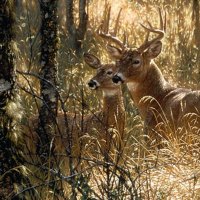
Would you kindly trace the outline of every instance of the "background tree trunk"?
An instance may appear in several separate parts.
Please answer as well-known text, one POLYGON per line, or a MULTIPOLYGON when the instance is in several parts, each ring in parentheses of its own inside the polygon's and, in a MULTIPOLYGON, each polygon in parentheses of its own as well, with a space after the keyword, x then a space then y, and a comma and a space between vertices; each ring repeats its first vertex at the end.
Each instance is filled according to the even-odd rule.
POLYGON ((66 0, 66 18, 67 20, 66 25, 68 33, 69 41, 69 47, 73 49, 74 50, 78 49, 77 48, 76 40, 77 36, 76 25, 75 27, 74 18, 73 12, 74 10, 73 6, 74 8, 74 1, 72 0, 66 0))
POLYGON ((199 6, 199 0, 193 0, 193 11, 192 18, 194 22, 195 27, 194 30, 194 41, 197 47, 200 49, 200 21, 199 6))
POLYGON ((78 48, 81 49, 82 41, 84 38, 87 28, 88 16, 86 12, 86 0, 79 0, 79 19, 78 34, 77 43, 78 41, 78 48))
POLYGON ((86 32, 88 19, 88 15, 86 12, 87 0, 79 0, 79 23, 77 28, 75 23, 74 16, 74 12, 73 14, 74 8, 74 1, 72 0, 66 0, 66 24, 68 35, 69 49, 70 47, 73 52, 74 50, 79 57, 82 49, 82 42, 84 39, 85 34, 86 32))
POLYGON ((12 48, 14 33, 13 27, 14 23, 14 6, 13 1, 2 0, 0 3, 0 68, 0 199, 25 199, 23 196, 14 197, 18 191, 16 189, 16 184, 21 190, 23 185, 24 179, 22 172, 22 168, 19 166, 23 164, 23 158, 21 154, 21 150, 19 145, 20 143, 20 138, 17 121, 19 122, 21 115, 19 101, 17 94, 16 96, 15 79, 15 60, 12 48))
POLYGON ((41 68, 40 75, 42 78, 40 82, 41 88, 41 96, 43 100, 41 108, 39 114, 39 121, 38 132, 40 136, 40 143, 37 149, 39 154, 44 156, 44 159, 51 151, 50 147, 51 139, 52 134, 55 134, 56 123, 57 107, 58 100, 57 85, 57 63, 56 59, 58 46, 58 41, 57 18, 57 6, 58 0, 48 0, 50 1, 41 0, 40 2, 41 16, 42 20, 41 27, 41 68))

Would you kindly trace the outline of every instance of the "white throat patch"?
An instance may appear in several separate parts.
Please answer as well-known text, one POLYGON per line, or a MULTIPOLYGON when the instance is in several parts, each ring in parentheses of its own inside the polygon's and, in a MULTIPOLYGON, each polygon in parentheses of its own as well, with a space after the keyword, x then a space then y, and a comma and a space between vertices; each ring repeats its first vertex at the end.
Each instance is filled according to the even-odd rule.
POLYGON ((118 89, 109 89, 111 90, 107 89, 103 89, 103 94, 104 98, 105 96, 109 97, 110 96, 114 96, 118 93, 118 89))
POLYGON ((130 91, 131 91, 135 92, 139 86, 139 83, 135 82, 130 82, 126 84, 128 85, 127 86, 129 90, 130 91))

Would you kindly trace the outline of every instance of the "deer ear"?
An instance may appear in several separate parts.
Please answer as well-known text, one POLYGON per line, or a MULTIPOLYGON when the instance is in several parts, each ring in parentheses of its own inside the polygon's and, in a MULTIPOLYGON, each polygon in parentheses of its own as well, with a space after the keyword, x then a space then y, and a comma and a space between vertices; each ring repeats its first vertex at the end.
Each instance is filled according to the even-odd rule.
POLYGON ((100 67, 101 63, 101 62, 97 57, 92 54, 88 53, 84 53, 83 57, 84 55, 84 61, 91 67, 95 69, 98 69, 100 67))
POLYGON ((163 42, 159 41, 155 43, 150 46, 146 52, 149 58, 153 59, 157 57, 161 52, 162 48, 162 43, 163 42))
POLYGON ((122 55, 122 51, 118 48, 111 45, 107 45, 107 50, 111 56, 115 59, 120 59, 122 55))

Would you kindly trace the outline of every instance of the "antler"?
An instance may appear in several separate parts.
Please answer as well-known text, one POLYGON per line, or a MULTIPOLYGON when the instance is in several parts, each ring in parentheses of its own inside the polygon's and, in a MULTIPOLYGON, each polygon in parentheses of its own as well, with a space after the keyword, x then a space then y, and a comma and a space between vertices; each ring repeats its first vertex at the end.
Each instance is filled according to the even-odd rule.
POLYGON ((165 14, 164 21, 163 23, 163 18, 161 13, 161 9, 159 8, 160 24, 160 29, 154 29, 150 23, 151 22, 148 22, 149 26, 150 27, 147 27, 142 24, 141 25, 142 27, 148 31, 147 36, 144 43, 138 48, 138 51, 142 52, 146 50, 149 46, 158 41, 162 40, 163 36, 164 37, 166 29, 166 11, 165 14), (152 32, 158 34, 158 36, 150 41, 148 41, 148 39, 150 32, 152 32))
POLYGON ((100 26, 98 27, 97 32, 99 36, 114 43, 119 46, 122 50, 126 49, 126 45, 119 39, 116 37, 117 31, 119 24, 120 15, 122 10, 121 8, 120 11, 119 11, 115 25, 114 32, 112 35, 109 33, 108 34, 109 30, 109 25, 110 15, 111 7, 108 7, 106 4, 105 7, 106 5, 104 13, 104 19, 100 26))
POLYGON ((106 33, 108 34, 100 32, 98 33, 100 37, 101 36, 103 38, 115 43, 117 45, 123 50, 127 48, 126 47, 121 40, 120 41, 117 37, 110 35, 112 34, 106 33))

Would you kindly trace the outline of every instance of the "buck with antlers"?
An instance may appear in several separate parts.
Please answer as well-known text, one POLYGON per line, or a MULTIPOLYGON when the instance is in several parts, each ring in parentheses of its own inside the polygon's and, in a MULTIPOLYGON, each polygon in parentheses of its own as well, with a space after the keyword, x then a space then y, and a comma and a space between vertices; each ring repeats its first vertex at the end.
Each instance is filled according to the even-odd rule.
MULTIPOLYGON (((117 85, 112 82, 112 78, 116 72, 116 68, 115 64, 102 64, 100 60, 95 56, 85 52, 84 57, 85 62, 91 67, 96 70, 96 74, 88 83, 89 88, 95 90, 101 90, 103 93, 103 97, 102 101, 103 105, 102 110, 94 113, 83 116, 73 113, 66 113, 66 117, 63 113, 59 113, 56 120, 57 120, 59 132, 55 138, 55 144, 57 152, 65 151, 65 149, 68 145, 69 141, 66 131, 67 126, 71 135, 72 143, 72 152, 73 156, 79 155, 80 151, 80 138, 84 135, 88 134, 92 138, 96 138, 98 144, 103 155, 108 154, 113 147, 117 152, 122 150, 124 136, 125 116, 125 111, 123 101, 122 93, 120 85, 117 85), (66 124, 67 119, 67 125, 66 124)), ((38 128, 37 127, 38 118, 37 120, 37 116, 34 120, 30 120, 30 130, 35 138, 36 135, 34 128, 38 128)), ((37 138, 33 139, 37 141, 37 138)))
POLYGON ((155 29, 148 21, 149 27, 142 25, 142 26, 147 32, 147 36, 145 41, 139 48, 135 49, 128 48, 118 39, 108 34, 100 33, 101 36, 115 43, 119 47, 108 45, 107 50, 116 60, 116 66, 118 67, 118 71, 113 78, 113 82, 117 84, 126 83, 129 91, 134 102, 138 109, 140 114, 145 121, 147 127, 148 133, 154 136, 159 137, 159 136, 164 137, 171 132, 177 131, 179 127, 189 128, 198 133, 200 126, 200 91, 193 91, 189 89, 179 88, 173 86, 165 80, 161 71, 155 63, 154 60, 161 52, 162 48, 162 43, 161 41, 165 35, 166 25, 166 13, 164 19, 159 8, 160 24, 160 29, 155 29), (148 39, 150 33, 157 34, 157 37, 149 41, 148 39))

